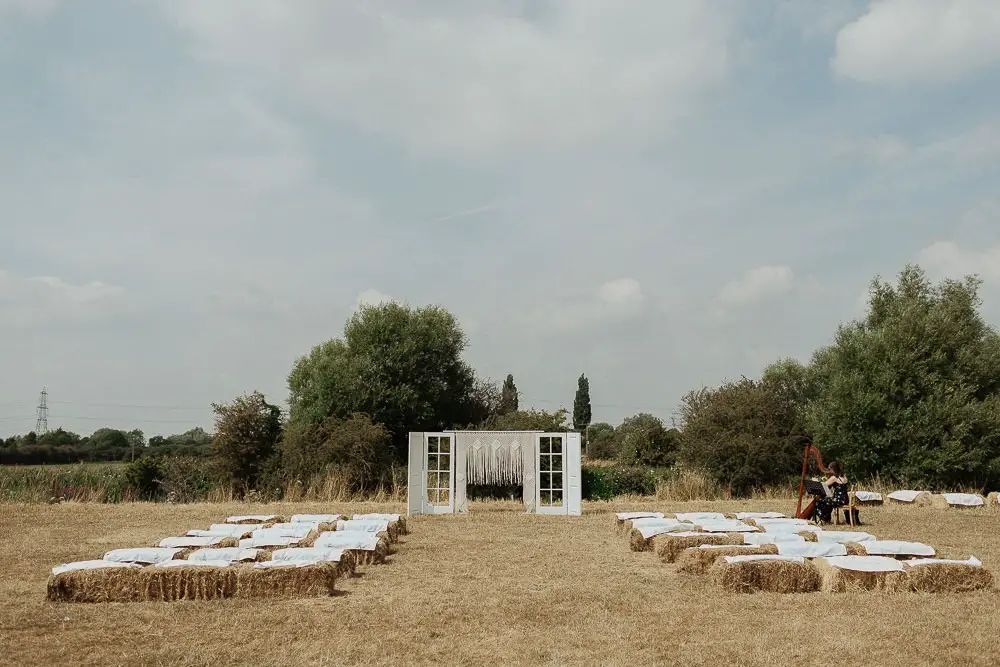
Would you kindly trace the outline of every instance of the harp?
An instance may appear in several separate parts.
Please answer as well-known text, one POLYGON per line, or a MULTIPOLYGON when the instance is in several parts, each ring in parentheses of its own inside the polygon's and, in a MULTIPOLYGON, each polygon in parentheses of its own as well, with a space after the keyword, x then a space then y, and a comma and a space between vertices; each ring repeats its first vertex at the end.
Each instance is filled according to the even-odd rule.
POLYGON ((815 501, 815 498, 809 501, 805 508, 802 507, 803 500, 806 490, 806 477, 808 470, 808 460, 811 453, 820 472, 830 474, 832 471, 824 465, 820 450, 811 443, 807 443, 805 447, 803 460, 798 499, 798 503, 795 516, 798 518, 808 518, 812 513, 815 501))

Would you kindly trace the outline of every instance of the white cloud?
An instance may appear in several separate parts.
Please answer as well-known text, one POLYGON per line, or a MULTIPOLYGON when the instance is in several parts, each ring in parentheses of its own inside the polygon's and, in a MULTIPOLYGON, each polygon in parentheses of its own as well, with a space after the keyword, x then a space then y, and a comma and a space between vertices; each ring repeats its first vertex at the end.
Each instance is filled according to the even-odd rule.
POLYGON ((621 305, 640 304, 645 300, 639 282, 633 278, 626 277, 606 282, 597 290, 597 295, 600 300, 611 305, 621 305))
POLYGON ((162 5, 178 26, 194 37, 194 53, 210 61, 246 71, 276 89, 284 88, 332 118, 397 138, 417 152, 458 156, 492 156, 529 151, 575 151, 612 141, 639 146, 669 134, 675 120, 691 111, 693 103, 724 80, 728 70, 727 40, 731 33, 731 19, 719 5, 691 0, 676 0, 668 3, 633 0, 560 0, 547 5, 534 20, 502 0, 448 5, 449 14, 441 6, 422 3, 331 3, 319 0, 289 3, 270 0, 164 0, 162 5))
POLYGON ((1000 3, 995 0, 874 0, 865 14, 839 31, 836 40, 836 52, 830 67, 840 76, 869 84, 936 84, 960 80, 973 73, 1000 64, 1000 3))
POLYGON ((529 320, 542 330, 554 333, 565 333, 573 331, 587 331, 589 327, 612 325, 624 325, 642 315, 646 309, 647 300, 638 281, 634 278, 627 277, 607 281, 591 293, 581 297, 570 297, 540 306, 528 315, 529 320))
POLYGON ((730 305, 746 305, 758 302, 791 292, 794 286, 794 275, 792 269, 785 265, 769 265, 755 268, 748 271, 739 279, 726 284, 722 289, 719 295, 719 299, 722 303, 730 305))
POLYGON ((937 241, 921 250, 917 257, 917 262, 935 277, 958 279, 970 274, 978 274, 987 284, 1000 283, 1000 244, 982 249, 964 249, 952 241, 937 241))
POLYGON ((96 319, 117 313, 126 305, 126 292, 123 287, 95 281, 77 285, 66 282, 59 278, 50 276, 22 277, 0 270, 0 324, 31 327, 54 323, 96 319))

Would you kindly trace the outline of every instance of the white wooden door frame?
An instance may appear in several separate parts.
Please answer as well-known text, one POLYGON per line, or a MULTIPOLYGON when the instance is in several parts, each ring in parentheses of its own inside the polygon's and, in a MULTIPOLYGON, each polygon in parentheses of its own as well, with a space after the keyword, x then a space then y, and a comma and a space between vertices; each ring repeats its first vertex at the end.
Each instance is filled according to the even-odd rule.
POLYGON ((422 499, 425 514, 446 514, 454 512, 455 504, 455 482, 456 440, 455 433, 441 432, 425 432, 423 436, 422 499), (447 473, 448 471, 448 487, 440 486, 440 481, 436 482, 439 486, 433 488, 437 495, 439 491, 448 490, 448 502, 444 504, 429 500, 429 493, 432 489, 428 484, 429 473, 434 472, 437 479, 440 480, 440 474, 447 471, 440 466, 440 439, 447 439, 449 444, 447 473), (431 454, 429 450, 429 438, 438 438, 439 451, 434 452, 436 465, 433 471, 429 468, 429 461, 431 454))
MULTIPOLYGON (((567 514, 569 506, 568 497, 567 454, 567 433, 540 433, 535 436, 535 461, 536 473, 535 510, 538 514, 561 515, 567 514), (561 443, 560 452, 558 456, 560 464, 558 469, 541 470, 541 460, 543 455, 541 444, 543 438, 559 439, 561 443), (543 482, 546 478, 546 473, 556 473, 561 473, 561 487, 557 489, 560 493, 561 505, 542 505, 543 482)), ((546 492, 552 487, 546 487, 546 492)))

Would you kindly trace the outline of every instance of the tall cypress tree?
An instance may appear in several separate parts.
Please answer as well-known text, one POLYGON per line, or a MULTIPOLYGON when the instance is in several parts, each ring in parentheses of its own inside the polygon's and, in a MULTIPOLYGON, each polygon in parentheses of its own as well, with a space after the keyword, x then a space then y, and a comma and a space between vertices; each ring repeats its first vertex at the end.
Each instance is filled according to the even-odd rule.
POLYGON ((589 381, 583 373, 578 380, 578 386, 574 400, 573 413, 573 421, 574 427, 578 430, 585 430, 591 422, 592 417, 591 402, 589 390, 589 381))
POLYGON ((500 414, 507 414, 518 411, 518 392, 512 374, 508 374, 502 388, 500 406, 500 414))

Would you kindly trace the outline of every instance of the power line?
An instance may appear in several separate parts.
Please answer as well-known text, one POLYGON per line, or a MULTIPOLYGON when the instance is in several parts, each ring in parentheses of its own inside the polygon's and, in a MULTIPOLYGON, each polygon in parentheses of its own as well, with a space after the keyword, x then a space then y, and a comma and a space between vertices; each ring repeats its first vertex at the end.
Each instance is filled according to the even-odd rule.
POLYGON ((50 401, 50 403, 64 405, 70 405, 84 407, 104 407, 119 408, 142 409, 168 410, 185 411, 210 411, 212 407, 203 405, 199 406, 165 405, 143 404, 103 403, 76 402, 74 401, 50 401))

